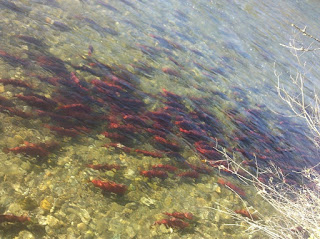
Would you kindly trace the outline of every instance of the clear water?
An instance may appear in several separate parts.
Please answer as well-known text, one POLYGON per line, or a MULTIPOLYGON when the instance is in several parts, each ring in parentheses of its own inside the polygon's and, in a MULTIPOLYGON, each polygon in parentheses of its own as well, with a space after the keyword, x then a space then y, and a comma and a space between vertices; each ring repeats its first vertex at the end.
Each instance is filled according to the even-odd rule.
MULTIPOLYGON (((83 1, 22 1, 0 0, 0 94, 1 118, 0 161, 3 166, 0 170, 0 214, 26 215, 32 220, 25 223, 0 223, 0 236, 5 238, 249 238, 242 228, 228 225, 235 221, 228 216, 206 207, 216 207, 217 203, 235 210, 243 208, 243 201, 231 191, 217 182, 219 178, 232 182, 244 191, 243 199, 247 205, 257 207, 268 217, 268 209, 251 188, 230 175, 208 165, 220 158, 211 148, 217 141, 231 153, 236 152, 238 160, 252 160, 255 154, 262 168, 274 163, 288 173, 317 163, 318 155, 308 138, 305 124, 296 119, 285 117, 291 114, 285 103, 280 100, 276 90, 277 80, 274 69, 282 73, 281 82, 290 92, 297 92, 288 78, 299 67, 288 49, 279 45, 288 43, 296 33, 290 25, 306 26, 315 36, 318 31, 319 2, 315 1, 184 1, 107 1, 103 0, 83 1), (165 227, 170 217, 162 213, 189 212, 195 216, 193 220, 183 219, 189 225, 185 229, 165 227), (96 179, 115 182, 127 186, 124 195, 102 190, 91 182, 96 179), (148 178, 146 171, 159 164, 167 164, 179 168, 174 172, 164 173, 157 178, 148 178), (87 166, 92 164, 117 164, 121 169, 95 170, 87 166), (198 170, 197 179, 183 177, 181 173, 198 170), (159 153, 156 158, 138 150, 159 153), (10 83, 4 79, 14 79, 10 83)), ((309 96, 318 91, 319 77, 317 53, 313 52, 302 56, 310 68, 306 85, 310 90, 309 96)))

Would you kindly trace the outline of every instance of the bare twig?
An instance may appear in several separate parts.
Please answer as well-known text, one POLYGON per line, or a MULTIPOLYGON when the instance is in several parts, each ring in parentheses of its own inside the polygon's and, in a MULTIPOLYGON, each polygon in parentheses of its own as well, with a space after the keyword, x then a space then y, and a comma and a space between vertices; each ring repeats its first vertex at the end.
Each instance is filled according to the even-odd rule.
POLYGON ((306 32, 306 28, 307 28, 306 26, 302 29, 296 25, 295 24, 291 24, 291 26, 295 27, 296 29, 300 31, 303 35, 308 37, 320 43, 320 40, 312 35, 306 32))
MULTIPOLYGON (((244 222, 247 226, 246 231, 250 234, 258 232, 262 233, 271 238, 305 238, 307 235, 314 238, 320 237, 320 216, 319 212, 320 204, 320 195, 319 191, 315 191, 307 185, 300 187, 288 184, 285 180, 286 175, 283 174, 281 169, 274 165, 272 165, 264 171, 252 172, 241 163, 238 163, 234 154, 231 158, 227 153, 225 149, 214 148, 223 155, 229 166, 228 169, 240 179, 250 185, 254 185, 256 189, 257 194, 274 209, 275 214, 267 217, 254 208, 255 214, 259 216, 259 220, 254 220, 252 216, 247 218, 240 215, 230 209, 218 204, 221 209, 211 208, 215 210, 229 215, 238 221, 235 225, 244 227, 244 222), (266 172, 271 175, 275 179, 277 183, 272 180, 268 182, 261 181, 259 177, 266 172), (241 175, 238 173, 241 169, 241 175), (242 175, 244 171, 246 176, 242 175)), ((320 185, 320 175, 312 168, 301 172, 302 177, 306 178, 313 183, 320 185)), ((239 197, 245 209, 251 214, 246 202, 233 190, 229 188, 239 197)))
MULTIPOLYGON (((225 149, 220 147, 216 144, 215 149, 223 155, 224 159, 227 163, 227 167, 222 165, 220 169, 230 172, 247 185, 253 185, 258 195, 273 208, 275 213, 271 215, 265 215, 256 208, 254 208, 254 215, 259 215, 259 220, 253 220, 252 211, 252 207, 248 207, 247 202, 243 199, 230 187, 229 189, 238 195, 243 206, 248 212, 249 217, 244 217, 229 208, 217 203, 217 207, 209 207, 219 213, 223 213, 231 216, 237 222, 227 225, 233 225, 241 227, 245 227, 246 232, 250 234, 261 233, 271 238, 313 239, 320 238, 320 175, 316 169, 320 163, 311 168, 307 168, 298 172, 301 176, 303 185, 290 185, 286 180, 286 176, 276 165, 270 164, 270 167, 261 169, 255 159, 255 166, 256 170, 252 171, 236 158, 236 154, 230 156, 225 149), (268 180, 261 180, 260 176, 269 175, 268 180)), ((288 44, 283 46, 289 48, 299 67, 293 75, 289 78, 297 91, 294 95, 279 83, 281 74, 275 71, 275 75, 278 81, 277 90, 280 98, 286 102, 292 111, 295 117, 299 117, 305 121, 312 134, 311 138, 316 146, 320 148, 320 100, 317 94, 314 93, 313 99, 310 100, 305 93, 305 83, 307 79, 307 73, 311 70, 306 67, 306 63, 301 60, 301 56, 307 52, 320 49, 320 48, 312 48, 313 42, 306 47, 296 40, 300 35, 305 36, 311 39, 316 43, 320 43, 320 40, 306 31, 306 26, 303 30, 294 24, 291 25, 299 31, 288 44)))

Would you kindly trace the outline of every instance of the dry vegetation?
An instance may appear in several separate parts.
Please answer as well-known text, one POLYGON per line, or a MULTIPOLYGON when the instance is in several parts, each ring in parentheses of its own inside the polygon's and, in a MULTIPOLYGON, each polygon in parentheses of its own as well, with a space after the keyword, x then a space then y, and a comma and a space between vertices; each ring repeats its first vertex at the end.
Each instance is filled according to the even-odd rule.
POLYGON ((272 216, 266 216, 260 213, 257 209, 246 206, 248 204, 243 201, 243 204, 247 211, 251 213, 251 217, 244 217, 230 209, 220 206, 214 209, 232 216, 236 221, 235 225, 245 227, 248 233, 252 235, 256 233, 263 234, 271 238, 320 238, 320 180, 320 176, 317 171, 313 168, 306 169, 301 172, 301 176, 307 183, 301 186, 293 185, 286 183, 285 177, 280 169, 275 166, 269 168, 262 171, 257 170, 255 173, 250 172, 245 166, 238 162, 234 156, 230 157, 225 151, 220 150, 228 164, 228 169, 234 173, 241 180, 246 184, 255 186, 257 193, 264 201, 268 202, 275 212, 272 216), (260 176, 264 174, 273 175, 268 182, 260 180, 260 176))
MULTIPOLYGON (((224 149, 215 148, 224 155, 225 159, 228 163, 228 169, 234 173, 240 180, 249 185, 254 185, 258 194, 273 208, 275 213, 271 216, 261 215, 257 209, 246 207, 247 203, 243 201, 243 205, 252 216, 244 217, 236 213, 232 210, 219 205, 212 209, 231 215, 236 221, 235 225, 244 227, 250 235, 263 234, 271 238, 320 238, 320 177, 317 165, 311 168, 302 169, 300 173, 302 185, 287 183, 285 174, 283 175, 281 169, 271 165, 268 169, 259 169, 257 164, 257 169, 254 173, 248 170, 235 156, 229 156, 224 149), (262 180, 260 176, 266 173, 271 176, 268 181, 262 180)), ((281 85, 281 75, 275 72, 278 82, 277 88, 279 96, 289 105, 295 116, 303 119, 307 124, 311 132, 310 138, 314 143, 316 147, 320 148, 320 111, 318 95, 315 92, 313 98, 308 98, 306 92, 305 82, 308 81, 307 74, 306 63, 301 61, 301 57, 307 52, 320 50, 315 45, 320 44, 320 40, 308 33, 306 28, 302 29, 292 24, 296 31, 293 38, 288 45, 283 45, 289 49, 296 60, 299 67, 296 72, 290 76, 291 80, 298 92, 293 94, 281 85), (312 42, 307 47, 302 43, 307 42, 304 38, 312 42)))
POLYGON ((305 92, 306 88, 305 83, 310 81, 307 76, 309 71, 311 71, 311 68, 307 69, 307 64, 301 60, 304 54, 309 54, 310 52, 314 53, 320 50, 320 47, 314 47, 315 44, 320 44, 320 40, 314 37, 306 31, 306 27, 302 29, 293 24, 292 26, 298 30, 298 31, 288 45, 282 45, 289 49, 296 60, 298 67, 295 74, 290 76, 291 81, 298 92, 288 92, 285 88, 280 85, 280 75, 275 70, 275 74, 278 80, 278 84, 277 88, 279 96, 289 105, 295 116, 304 119, 308 126, 311 132, 312 137, 310 137, 317 147, 320 148, 320 115, 319 98, 316 92, 313 93, 313 98, 309 99, 305 92), (303 36, 311 39, 311 43, 305 48, 303 38, 300 37, 303 36))

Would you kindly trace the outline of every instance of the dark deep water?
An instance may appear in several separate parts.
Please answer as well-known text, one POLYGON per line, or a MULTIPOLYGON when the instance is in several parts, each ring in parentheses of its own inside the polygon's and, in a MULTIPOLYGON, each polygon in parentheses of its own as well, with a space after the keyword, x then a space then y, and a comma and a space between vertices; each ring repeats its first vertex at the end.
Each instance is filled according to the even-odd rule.
MULTIPOLYGON (((190 1, 108 1, 104 0, 82 1, 37 0, 21 1, 0 0, 0 128, 1 132, 0 175, 0 214, 22 215, 30 218, 30 222, 0 223, 0 237, 7 238, 113 238, 249 238, 241 228, 225 225, 233 223, 232 218, 203 208, 213 206, 215 202, 234 209, 241 209, 243 201, 217 181, 221 177, 241 187, 244 200, 250 205, 260 208, 267 215, 268 209, 251 188, 245 185, 227 172, 219 172, 216 167, 223 158, 213 148, 217 143, 240 161, 250 162, 256 158, 260 167, 264 168, 272 164, 280 167, 289 178, 295 181, 294 171, 318 163, 319 154, 308 137, 309 133, 304 122, 288 116, 292 115, 287 106, 279 97, 276 90, 277 80, 274 69, 281 73, 281 83, 291 92, 296 92, 288 77, 299 67, 288 49, 279 44, 287 44, 296 33, 290 25, 306 26, 313 34, 318 32, 319 3, 315 1, 190 1), (170 218, 162 213, 191 212, 195 219, 184 218, 174 230, 161 225, 170 218)), ((309 68, 307 86, 311 100, 313 92, 318 92, 319 71, 316 67, 319 58, 315 52, 303 55, 309 68)))

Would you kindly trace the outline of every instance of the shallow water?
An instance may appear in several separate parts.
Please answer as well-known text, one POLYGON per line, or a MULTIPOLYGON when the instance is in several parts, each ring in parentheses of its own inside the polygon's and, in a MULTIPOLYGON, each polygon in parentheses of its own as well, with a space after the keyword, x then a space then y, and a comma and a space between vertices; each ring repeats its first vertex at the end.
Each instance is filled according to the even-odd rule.
MULTIPOLYGON (((0 214, 24 215, 30 217, 30 222, 0 223, 0 235, 4 238, 244 238, 249 237, 240 227, 230 226, 234 221, 231 217, 207 207, 219 208, 218 204, 238 211, 246 205, 257 207, 267 218, 270 209, 259 199, 252 187, 244 185, 228 172, 220 172, 214 165, 223 158, 213 148, 217 143, 242 161, 250 162, 256 158, 261 168, 274 164, 282 169, 292 181, 298 180, 292 172, 317 163, 318 155, 311 142, 304 122, 288 117, 291 113, 276 91, 277 80, 274 69, 282 73, 281 82, 289 91, 296 92, 288 77, 298 66, 290 51, 279 44, 288 44, 294 33, 291 22, 303 28, 306 24, 311 32, 316 33, 318 29, 319 4, 315 1, 258 2, 254 1, 125 1, 68 1, 50 0, 14 1, 0 0, 0 90, 1 122, 0 161, 3 166, 0 170, 0 214), (178 226, 165 227, 170 217, 162 213, 175 211, 194 214, 193 220, 184 218, 178 226), (221 178, 238 186, 237 195, 222 184, 221 178), (160 164, 170 165, 171 171, 147 171, 160 164), (115 165, 113 169, 95 170, 101 164, 115 165), (113 181, 102 190, 102 184, 94 180, 113 181), (190 171, 192 177, 182 176, 190 171)), ((314 67, 307 73, 310 80, 306 82, 311 99, 314 88, 318 92, 319 71, 314 67)), ((309 67, 315 66, 318 59, 315 52, 303 55, 309 67)))

